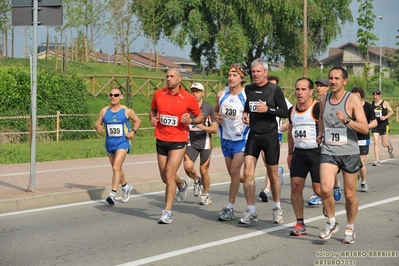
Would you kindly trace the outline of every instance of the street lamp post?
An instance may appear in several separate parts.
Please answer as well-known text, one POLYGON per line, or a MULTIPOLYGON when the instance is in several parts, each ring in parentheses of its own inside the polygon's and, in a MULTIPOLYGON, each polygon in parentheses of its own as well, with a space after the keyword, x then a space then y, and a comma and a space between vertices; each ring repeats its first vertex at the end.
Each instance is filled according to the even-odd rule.
POLYGON ((380 70, 379 81, 379 89, 381 93, 382 74, 382 22, 383 16, 378 16, 378 17, 380 20, 380 36, 381 34, 380 41, 380 59, 379 66, 380 70))

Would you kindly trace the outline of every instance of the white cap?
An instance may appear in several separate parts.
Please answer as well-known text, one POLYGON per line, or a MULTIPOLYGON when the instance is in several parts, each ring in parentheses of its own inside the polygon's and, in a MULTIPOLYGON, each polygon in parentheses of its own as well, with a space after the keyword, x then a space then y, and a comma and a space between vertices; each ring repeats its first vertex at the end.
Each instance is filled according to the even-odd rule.
POLYGON ((202 91, 204 91, 204 87, 201 83, 197 82, 196 82, 192 84, 190 88, 190 90, 192 89, 196 89, 202 91))

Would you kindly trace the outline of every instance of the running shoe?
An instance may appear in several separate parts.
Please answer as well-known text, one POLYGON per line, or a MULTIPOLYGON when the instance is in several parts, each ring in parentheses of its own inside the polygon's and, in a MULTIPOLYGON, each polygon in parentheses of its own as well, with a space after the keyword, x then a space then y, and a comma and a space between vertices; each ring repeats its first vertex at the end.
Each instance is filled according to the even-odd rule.
POLYGON ((334 225, 331 225, 329 221, 328 222, 327 220, 326 225, 319 235, 319 239, 320 238, 325 240, 330 239, 332 234, 337 232, 339 229, 337 220, 334 225))
POLYGON ((346 244, 351 244, 355 243, 355 234, 354 229, 346 228, 345 230, 343 243, 346 244))
POLYGON ((290 233, 291 236, 296 236, 307 235, 306 228, 306 226, 304 224, 300 223, 295 223, 294 227, 292 231, 290 233))
POLYGON ((235 219, 234 212, 234 210, 232 209, 230 209, 226 207, 227 208, 223 208, 223 212, 222 213, 218 218, 219 221, 231 221, 235 219))
POLYGON ((363 184, 362 182, 361 187, 361 192, 368 192, 369 191, 369 187, 367 183, 365 183, 363 184))
POLYGON ((158 222, 158 224, 168 224, 172 223, 173 219, 172 218, 172 214, 169 212, 165 210, 162 213, 162 215, 158 222))
POLYGON ((121 198, 121 202, 125 203, 129 201, 130 197, 130 194, 133 188, 133 185, 131 184, 126 184, 122 189, 123 194, 121 198))
POLYGON ((282 215, 283 213, 281 208, 273 208, 273 221, 271 221, 275 224, 279 224, 283 223, 283 219, 282 215))
POLYGON ((116 198, 116 193, 114 192, 110 192, 107 198, 106 199, 107 202, 111 205, 115 205, 115 200, 116 202, 115 196, 116 198))
POLYGON ((278 168, 278 176, 280 180, 281 185, 285 184, 284 183, 283 176, 284 172, 284 168, 280 166, 278 168))
POLYGON ((322 200, 321 199, 318 195, 315 194, 309 199, 308 204, 309 206, 320 205, 322 204, 322 200))
POLYGON ((334 187, 333 192, 334 197, 335 201, 339 201, 341 198, 341 191, 339 185, 338 187, 334 187))
POLYGON ((211 200, 209 195, 205 195, 201 196, 200 206, 201 205, 208 205, 212 203, 212 200, 211 200))
POLYGON ((388 153, 391 154, 392 154, 393 150, 393 148, 392 144, 390 140, 388 140, 388 145, 389 143, 388 148, 388 153))
POLYGON ((247 224, 254 223, 258 222, 256 211, 255 213, 252 212, 248 209, 247 209, 245 214, 243 218, 239 219, 239 224, 247 224))
POLYGON ((197 197, 201 196, 202 192, 202 187, 201 189, 202 181, 200 176, 196 177, 198 178, 197 181, 194 182, 194 186, 193 191, 194 196, 197 197))
POLYGON ((380 161, 378 160, 377 160, 373 162, 373 166, 379 166, 380 165, 380 161))
POLYGON ((264 190, 260 192, 259 195, 259 196, 262 200, 262 202, 268 202, 269 200, 269 191, 265 192, 265 190, 264 190))
POLYGON ((178 188, 178 190, 176 196, 177 202, 182 202, 184 201, 187 194, 187 189, 188 189, 190 185, 190 181, 186 178, 184 180, 183 178, 184 184, 185 185, 181 188, 178 188))

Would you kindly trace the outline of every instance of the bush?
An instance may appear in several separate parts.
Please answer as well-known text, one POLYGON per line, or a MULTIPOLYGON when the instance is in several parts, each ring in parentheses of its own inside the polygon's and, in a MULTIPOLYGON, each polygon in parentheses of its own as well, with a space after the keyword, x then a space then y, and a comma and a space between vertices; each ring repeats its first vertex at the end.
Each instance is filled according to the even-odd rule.
MULTIPOLYGON (((39 70, 37 76, 37 115, 56 115, 58 110, 63 114, 87 114, 88 110, 87 95, 84 80, 74 75, 68 76, 49 70, 39 70)), ((31 79, 29 69, 21 67, 0 67, 0 98, 1 102, 0 109, 1 116, 28 116, 31 112, 31 79)), ((69 130, 87 130, 92 129, 92 124, 89 117, 80 116, 82 117, 62 117, 60 121, 60 127, 69 130)), ((2 129, 7 128, 7 131, 24 132, 28 132, 30 126, 29 119, 2 119, 2 129)), ((37 130, 52 131, 56 130, 56 119, 47 119, 37 119, 37 130)), ((67 132, 62 135, 64 139, 70 139, 87 138, 89 133, 85 132, 67 132)), ((26 141, 29 135, 19 135, 19 141, 26 141)), ((53 140, 56 134, 51 134, 53 140)))

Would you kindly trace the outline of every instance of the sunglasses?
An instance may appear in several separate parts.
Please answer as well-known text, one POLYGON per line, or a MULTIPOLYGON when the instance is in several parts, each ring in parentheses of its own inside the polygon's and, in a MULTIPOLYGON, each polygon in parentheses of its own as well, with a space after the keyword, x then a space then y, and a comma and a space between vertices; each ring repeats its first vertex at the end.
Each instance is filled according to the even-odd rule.
POLYGON ((110 93, 109 96, 110 97, 118 97, 121 95, 119 94, 114 94, 110 93))

